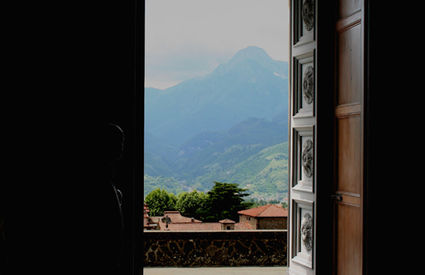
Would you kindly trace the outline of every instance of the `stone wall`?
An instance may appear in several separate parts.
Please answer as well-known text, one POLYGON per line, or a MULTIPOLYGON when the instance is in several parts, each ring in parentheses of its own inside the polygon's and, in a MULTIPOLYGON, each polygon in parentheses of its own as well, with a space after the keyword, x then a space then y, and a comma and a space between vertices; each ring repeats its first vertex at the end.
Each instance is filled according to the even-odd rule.
POLYGON ((258 221, 257 229, 287 229, 287 218, 275 218, 269 217, 271 218, 259 218, 258 221))
POLYGON ((253 229, 257 229, 257 220, 256 218, 245 215, 239 215, 240 220, 238 221, 241 223, 246 223, 250 224, 251 228, 253 229))
POLYGON ((252 230, 250 231, 208 231, 188 232, 152 231, 144 232, 144 266, 149 267, 156 266, 173 267, 216 266, 274 266, 278 265, 283 266, 287 265, 287 230, 252 230))

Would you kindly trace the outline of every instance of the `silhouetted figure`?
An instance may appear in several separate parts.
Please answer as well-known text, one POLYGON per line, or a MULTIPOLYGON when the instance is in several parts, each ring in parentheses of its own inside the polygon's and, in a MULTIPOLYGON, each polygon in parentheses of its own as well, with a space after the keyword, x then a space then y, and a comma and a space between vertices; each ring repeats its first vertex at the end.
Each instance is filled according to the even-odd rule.
POLYGON ((109 234, 104 236, 110 244, 109 246, 101 246, 100 251, 106 248, 105 253, 105 264, 110 266, 112 270, 118 272, 122 260, 123 240, 123 233, 124 227, 122 210, 121 206, 122 206, 123 195, 114 183, 114 179, 116 167, 116 162, 122 157, 124 142, 124 134, 121 128, 114 124, 110 124, 106 127, 104 139, 106 167, 105 174, 107 177, 105 180, 105 186, 99 186, 99 188, 106 188, 105 193, 108 205, 105 208, 106 219, 104 224, 105 228, 99 228, 109 234), (111 262, 107 263, 108 259, 111 262))
MULTIPOLYGON (((10 180, 4 181, 0 187, 0 257, 0 264, 4 265, 4 253, 7 257, 7 268, 0 267, 0 274, 16 274, 119 274, 119 266, 122 262, 123 246, 123 215, 121 206, 126 196, 122 196, 114 183, 114 170, 123 153, 124 135, 122 130, 115 125, 88 121, 84 124, 68 126, 61 136, 56 127, 49 127, 50 131, 43 131, 41 127, 37 133, 41 133, 45 143, 35 143, 41 150, 41 154, 31 154, 27 152, 18 159, 24 164, 32 156, 30 165, 21 167, 10 180), (4 245, 6 240, 6 250, 4 245)), ((126 183, 120 183, 121 187, 126 183)))
POLYGON ((91 274, 87 272, 93 272, 96 274, 118 274, 122 260, 123 248, 123 232, 124 228, 123 217, 121 206, 124 199, 122 193, 118 189, 114 181, 116 165, 123 153, 124 135, 120 127, 113 124, 108 124, 92 130, 93 135, 87 137, 89 154, 81 156, 84 160, 89 177, 81 179, 81 193, 77 197, 84 199, 84 206, 79 208, 79 212, 82 218, 76 217, 83 228, 76 237, 80 247, 76 253, 76 264, 79 266, 81 274, 91 274))

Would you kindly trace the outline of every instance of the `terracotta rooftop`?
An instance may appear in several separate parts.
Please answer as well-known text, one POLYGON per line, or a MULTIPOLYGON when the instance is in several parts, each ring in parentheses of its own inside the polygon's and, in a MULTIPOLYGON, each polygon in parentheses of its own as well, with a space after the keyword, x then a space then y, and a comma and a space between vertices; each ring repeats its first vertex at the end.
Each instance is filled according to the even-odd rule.
POLYGON ((164 211, 164 215, 163 217, 167 216, 171 219, 171 223, 201 223, 201 221, 193 218, 187 217, 182 216, 179 211, 164 211))
MULTIPOLYGON (((199 231, 206 230, 221 230, 221 224, 217 222, 207 222, 203 223, 176 223, 178 224, 170 223, 168 226, 168 230, 172 231, 189 230, 195 230, 199 231)), ((161 224, 161 230, 165 230, 165 225, 163 228, 161 224)))
POLYGON ((243 215, 254 217, 287 217, 288 215, 288 210, 283 208, 282 206, 273 204, 269 204, 262 206, 258 207, 240 211, 238 211, 238 214, 243 215))
POLYGON ((219 223, 226 224, 235 224, 235 221, 234 221, 230 219, 222 219, 224 220, 220 220, 219 223))
POLYGON ((218 222, 203 222, 199 220, 192 218, 182 216, 179 211, 164 211, 164 216, 158 217, 150 217, 153 222, 158 222, 160 230, 179 231, 190 230, 198 231, 207 230, 222 230, 222 224, 235 224, 235 221, 229 219, 225 219, 218 222), (168 227, 163 218, 167 216, 170 218, 170 222, 168 223, 168 227))

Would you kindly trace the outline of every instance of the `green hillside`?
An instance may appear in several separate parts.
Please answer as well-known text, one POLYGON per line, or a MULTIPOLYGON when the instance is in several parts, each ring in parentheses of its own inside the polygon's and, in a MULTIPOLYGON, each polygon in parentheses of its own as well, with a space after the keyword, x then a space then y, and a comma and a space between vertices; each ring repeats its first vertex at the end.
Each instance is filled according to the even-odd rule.
POLYGON ((240 184, 241 187, 248 187, 252 198, 267 200, 278 200, 286 197, 287 180, 288 100, 288 63, 274 60, 261 48, 251 46, 239 51, 227 62, 220 65, 212 72, 204 76, 188 80, 164 90, 145 88, 145 120, 144 153, 145 195, 155 188, 164 188, 173 193, 189 190, 209 191, 215 181, 240 184))
MULTIPOLYGON (((288 142, 278 144, 268 147, 242 161, 236 163, 232 165, 223 165, 220 161, 208 164, 209 172, 195 179, 194 186, 201 188, 206 185, 207 189, 211 187, 214 181, 229 182, 239 183, 241 187, 248 188, 252 198, 264 199, 268 200, 275 199, 279 200, 286 197, 288 188, 287 186, 288 178, 288 142)), ((235 151, 239 151, 244 149, 249 152, 251 146, 242 146, 234 146, 222 154, 221 159, 228 159, 227 155, 231 154, 235 151)))
POLYGON ((242 188, 248 188, 252 198, 267 200, 281 200, 287 196, 288 184, 288 143, 284 142, 266 148, 254 154, 250 153, 255 145, 236 145, 229 148, 214 158, 214 161, 205 166, 206 173, 192 180, 187 181, 178 181, 177 179, 164 177, 153 177, 145 175, 145 195, 156 188, 163 188, 176 194, 180 192, 195 189, 202 191, 208 191, 213 185, 214 181, 238 183, 242 188), (238 160, 240 155, 247 155, 248 157, 242 161, 238 160), (234 159, 235 154, 238 158, 234 159))
POLYGON ((159 188, 167 190, 167 191, 172 193, 177 194, 184 191, 189 191, 190 189, 186 184, 184 181, 180 181, 174 178, 170 177, 165 177, 159 176, 155 177, 145 174, 144 177, 144 196, 145 196, 155 189, 159 188))

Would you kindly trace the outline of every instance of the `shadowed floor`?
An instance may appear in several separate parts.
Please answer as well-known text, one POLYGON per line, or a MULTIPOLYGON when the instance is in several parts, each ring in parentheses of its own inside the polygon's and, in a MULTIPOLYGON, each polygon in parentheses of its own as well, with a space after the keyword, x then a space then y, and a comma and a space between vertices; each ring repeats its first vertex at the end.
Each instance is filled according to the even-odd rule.
POLYGON ((143 273, 145 275, 209 275, 287 275, 287 267, 212 267, 190 268, 183 268, 161 267, 153 267, 151 268, 144 268, 143 273))

